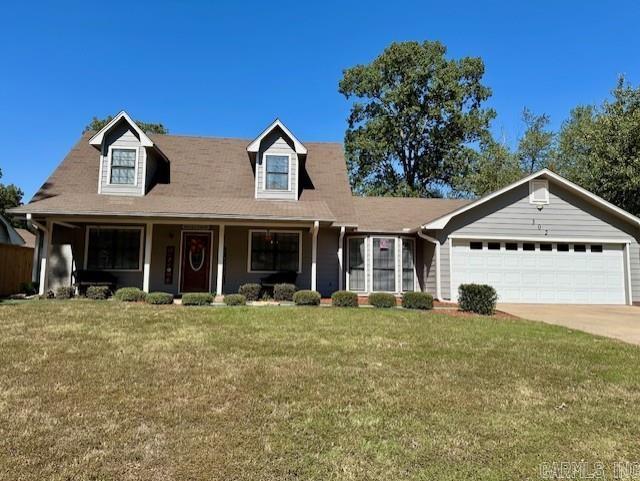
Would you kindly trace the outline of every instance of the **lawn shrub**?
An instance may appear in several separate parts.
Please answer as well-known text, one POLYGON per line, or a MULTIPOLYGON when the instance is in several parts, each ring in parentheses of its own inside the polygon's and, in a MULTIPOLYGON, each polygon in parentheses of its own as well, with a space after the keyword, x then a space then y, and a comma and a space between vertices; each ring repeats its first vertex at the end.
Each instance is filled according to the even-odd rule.
POLYGON ((296 291, 296 285, 287 283, 283 283, 281 284, 276 284, 274 287, 274 301, 292 301, 294 295, 296 291))
POLYGON ((86 290, 85 296, 89 299, 98 300, 104 300, 110 297, 111 293, 109 286, 89 286, 86 290))
POLYGON ((390 308, 396 306, 396 299, 394 295, 390 293, 371 293, 368 297, 369 304, 377 308, 390 308))
POLYGON ((496 304, 498 296, 495 290, 492 286, 481 284, 460 284, 459 289, 458 302, 459 306, 462 311, 468 311, 484 315, 491 315, 495 313, 496 304))
POLYGON ((58 299, 69 299, 73 297, 74 297, 75 292, 73 287, 67 286, 61 286, 56 289, 55 294, 55 298, 58 299))
POLYGON ((408 309, 412 309, 429 310, 433 308, 433 297, 429 294, 425 292, 407 292, 403 294, 402 301, 402 306, 408 309))
POLYGON ((331 295, 332 302, 333 307, 358 307, 358 297, 357 293, 348 291, 336 291, 331 295))
POLYGON ((146 295, 146 299, 145 299, 148 304, 157 305, 165 305, 172 304, 174 297, 171 293, 161 292, 154 292, 146 295))
POLYGON ((125 287, 119 289, 115 292, 114 296, 117 300, 125 302, 141 302, 145 300, 145 293, 137 287, 125 287))
POLYGON ((248 283, 240 286, 239 291, 238 289, 238 294, 244 295, 247 301, 257 301, 260 297, 261 288, 260 284, 254 283, 248 283))
POLYGON ((46 293, 41 296, 40 297, 40 298, 49 299, 54 299, 55 297, 55 292, 52 290, 50 289, 46 291, 46 293))
POLYGON ((187 293, 182 296, 182 305, 189 306, 195 306, 210 305, 213 301, 213 295, 209 293, 204 292, 200 293, 187 293))
POLYGON ((301 290, 296 292, 293 296, 293 300, 296 305, 303 306, 316 306, 320 304, 321 296, 317 291, 307 290, 301 290))
POLYGON ((229 294, 224 297, 224 301, 227 306, 242 306, 246 305, 247 300, 245 296, 241 294, 229 294))
POLYGON ((20 283, 19 290, 19 292, 27 295, 31 295, 36 294, 38 290, 37 288, 37 284, 30 281, 28 282, 24 282, 20 283))

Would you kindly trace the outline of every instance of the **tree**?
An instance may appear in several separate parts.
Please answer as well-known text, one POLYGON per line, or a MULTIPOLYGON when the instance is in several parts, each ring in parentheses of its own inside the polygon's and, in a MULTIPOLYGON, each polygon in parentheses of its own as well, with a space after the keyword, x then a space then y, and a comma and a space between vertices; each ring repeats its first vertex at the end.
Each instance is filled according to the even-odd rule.
POLYGON ((421 42, 393 43, 368 65, 358 65, 345 71, 338 90, 348 99, 357 98, 351 107, 345 139, 345 148, 352 187, 359 193, 397 194, 427 196, 438 195, 442 187, 447 187, 461 170, 465 170, 476 154, 472 145, 488 137, 488 124, 495 115, 492 109, 483 109, 481 104, 490 97, 492 91, 481 83, 484 72, 482 59, 467 57, 457 60, 445 58, 446 48, 441 42, 421 42))
POLYGON ((483 143, 474 161, 466 172, 462 173, 454 184, 454 191, 463 196, 475 196, 480 197, 495 191, 518 180, 523 177, 523 173, 518 158, 506 145, 499 143, 492 138, 483 143))
MULTIPOLYGON (((7 216, 6 214, 6 210, 18 206, 22 204, 23 191, 13 184, 5 185, 0 182, 0 215, 9 220, 16 227, 22 226, 22 223, 7 216)), ((0 180, 2 177, 2 171, 0 168, 0 180)))
POLYGON ((522 170, 525 174, 530 174, 547 167, 554 151, 554 146, 555 134, 547 129, 549 122, 549 118, 547 114, 537 115, 525 107, 522 115, 522 119, 526 127, 525 132, 519 141, 517 151, 517 156, 520 162, 522 170))
POLYGON ((569 119, 562 126, 559 138, 559 150, 557 158, 557 168, 561 174, 612 203, 636 215, 640 215, 640 134, 640 88, 634 88, 621 77, 612 92, 613 99, 604 101, 601 106, 582 106, 573 110, 569 119))
MULTIPOLYGON (((167 134, 169 133, 168 129, 161 123, 149 123, 136 120, 134 121, 145 133, 167 134)), ((113 119, 113 116, 110 115, 103 119, 99 119, 94 116, 90 123, 87 125, 83 131, 84 134, 88 131, 99 131, 113 119)))

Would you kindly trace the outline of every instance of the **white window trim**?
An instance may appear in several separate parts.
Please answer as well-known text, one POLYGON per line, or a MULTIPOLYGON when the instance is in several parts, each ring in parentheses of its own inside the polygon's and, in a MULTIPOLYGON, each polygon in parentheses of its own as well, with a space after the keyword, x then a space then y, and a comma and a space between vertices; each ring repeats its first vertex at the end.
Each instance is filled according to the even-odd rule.
POLYGON ((110 145, 108 148, 108 169, 107 176, 108 174, 107 183, 108 186, 129 187, 137 187, 138 183, 139 156, 139 149, 135 147, 123 147, 115 145, 110 145), (113 149, 135 151, 134 184, 118 184, 112 183, 112 155, 113 149))
POLYGON ((141 272, 143 268, 144 238, 144 227, 140 226, 105 225, 87 225, 85 232, 84 258, 83 265, 85 270, 88 269, 89 236, 90 231, 91 229, 98 230, 102 229, 105 230, 139 230, 140 237, 139 260, 137 269, 93 269, 96 270, 110 272, 141 272))
POLYGON ((261 273, 268 274, 281 272, 282 271, 266 270, 252 270, 251 265, 252 241, 252 234, 260 232, 281 233, 290 233, 298 235, 298 267, 296 271, 297 275, 302 273, 302 232, 298 230, 265 229, 248 229, 248 242, 247 265, 247 273, 261 273))
POLYGON ((178 268, 179 268, 178 277, 178 293, 183 295, 183 287, 182 270, 184 238, 186 233, 208 234, 210 238, 209 245, 209 254, 210 258, 209 263, 209 274, 208 279, 209 283, 207 292, 211 293, 213 258, 213 233, 211 230, 181 229, 180 247, 179 252, 180 252, 178 268))
POLYGON ((292 191, 292 154, 271 152, 268 151, 263 154, 262 163, 262 191, 272 193, 283 193, 292 191), (288 166, 288 186, 286 190, 282 189, 266 189, 267 167, 267 157, 269 156, 288 157, 289 161, 288 166))
POLYGON ((348 291, 360 293, 364 293, 368 292, 367 287, 368 289, 368 247, 367 236, 361 235, 356 236, 349 236, 347 239, 347 251, 346 274, 346 286, 348 291), (350 283, 350 239, 363 239, 364 243, 364 273, 365 279, 364 286, 362 290, 352 289, 350 283))
POLYGON ((545 205, 549 204, 549 185, 548 180, 544 179, 532 179, 529 183, 529 198, 530 204, 541 205, 545 205), (543 186, 545 194, 545 198, 541 200, 536 200, 534 197, 536 189, 536 186, 543 186))
POLYGON ((416 262, 416 241, 414 237, 400 237, 400 250, 399 265, 400 273, 399 288, 400 286, 399 292, 417 292, 418 280, 416 262), (403 281, 402 276, 403 272, 402 258, 402 254, 405 241, 409 241, 413 243, 412 256, 413 254, 413 285, 411 290, 405 291, 402 284, 403 281))

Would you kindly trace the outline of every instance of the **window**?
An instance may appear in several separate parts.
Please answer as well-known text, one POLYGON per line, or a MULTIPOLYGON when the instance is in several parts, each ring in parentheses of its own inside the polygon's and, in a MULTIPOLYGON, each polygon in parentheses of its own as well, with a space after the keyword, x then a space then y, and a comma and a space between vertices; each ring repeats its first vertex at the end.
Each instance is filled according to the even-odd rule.
POLYGON ((141 270, 142 228, 89 227, 87 231, 85 265, 86 269, 101 270, 141 270))
POLYGON ((568 252, 569 250, 569 245, 567 244, 557 244, 557 251, 560 252, 568 252))
POLYGON ((349 238, 348 245, 348 273, 349 277, 348 284, 348 289, 352 291, 365 291, 365 261, 366 257, 365 252, 365 237, 355 237, 353 238, 349 238))
POLYGON ((392 292, 396 290, 395 285, 395 238, 379 238, 373 237, 373 291, 388 291, 392 292))
POLYGON ((583 244, 575 244, 574 247, 574 252, 586 252, 586 246, 583 244))
POLYGON ((540 250, 543 251, 552 251, 552 244, 548 244, 544 243, 546 244, 540 244, 540 250))
POLYGON ((289 161, 290 159, 288 155, 265 155, 265 190, 289 190, 289 161))
POLYGON ((131 149, 113 148, 111 151, 111 161, 110 184, 135 185, 135 176, 137 156, 137 149, 131 149))
POLYGON ((250 254, 249 267, 249 271, 283 272, 290 271, 301 272, 300 258, 301 250, 300 246, 301 236, 299 232, 267 231, 250 231, 249 244, 250 254))
POLYGON ((535 249, 535 244, 531 243, 524 243, 523 246, 523 250, 526 251, 534 251, 535 249))
POLYGON ((488 245, 488 249, 491 250, 500 250, 500 243, 498 242, 489 242, 488 245))
POLYGON ((415 290, 414 283, 414 240, 412 239, 402 238, 402 292, 411 291, 415 290))
POLYGON ((482 250, 483 246, 483 243, 481 242, 470 242, 470 249, 473 250, 482 250))
POLYGON ((530 192, 530 203, 535 204, 549 204, 548 180, 533 180, 529 182, 530 192))
POLYGON ((511 251, 517 251, 518 249, 518 244, 516 243, 506 243, 505 246, 506 250, 511 251))
POLYGON ((594 253, 602 253, 603 251, 603 246, 601 245, 591 245, 591 252, 594 253))

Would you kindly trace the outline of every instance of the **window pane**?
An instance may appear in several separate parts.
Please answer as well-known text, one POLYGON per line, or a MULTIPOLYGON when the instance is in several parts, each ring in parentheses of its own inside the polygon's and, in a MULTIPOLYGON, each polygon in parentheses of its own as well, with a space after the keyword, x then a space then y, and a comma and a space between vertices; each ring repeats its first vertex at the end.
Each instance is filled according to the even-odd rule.
POLYGON ((413 291, 415 287, 414 286, 414 241, 410 239, 402 239, 402 291, 413 291))
POLYGON ((288 190, 288 185, 289 161, 289 156, 270 155, 266 155, 266 189, 271 190, 288 190))
POLYGON ((129 149, 112 149, 111 156, 111 184, 126 184, 133 185, 135 182, 135 171, 136 151, 129 149))
POLYGON ((299 233, 265 232, 253 232, 251 240, 251 269, 258 271, 297 271, 299 268, 299 233))
POLYGON ((137 229, 89 229, 89 238, 87 266, 90 269, 122 269, 135 270, 139 269, 140 243, 140 231, 137 229))
POLYGON ((373 238, 373 291, 395 291, 395 239, 389 238, 373 238))
POLYGON ((365 238, 349 238, 349 263, 348 267, 349 271, 349 290, 358 291, 365 291, 365 238))

